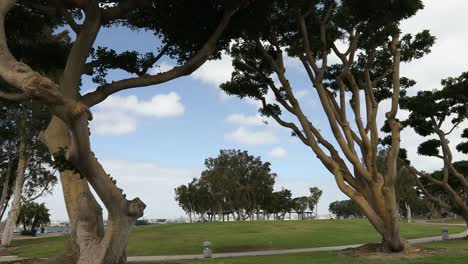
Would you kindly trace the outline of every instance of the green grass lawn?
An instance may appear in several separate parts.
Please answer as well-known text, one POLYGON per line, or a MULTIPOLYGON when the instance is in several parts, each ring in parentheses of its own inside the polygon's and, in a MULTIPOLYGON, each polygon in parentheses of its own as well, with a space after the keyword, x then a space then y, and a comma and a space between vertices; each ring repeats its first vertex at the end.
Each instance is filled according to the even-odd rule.
POLYGON ((424 247, 431 249, 439 249, 458 250, 467 250, 468 252, 468 240, 450 240, 446 241, 441 241, 424 244, 424 247))
MULTIPOLYGON (((245 257, 224 259, 208 260, 187 261, 181 262, 169 262, 172 264, 286 264, 345 264, 418 264, 464 264, 468 263, 468 255, 463 254, 434 256, 430 257, 425 257, 391 260, 365 259, 357 257, 340 256, 332 252, 322 252, 320 253, 286 255, 269 256, 249 257, 245 257)), ((149 263, 138 263, 141 264, 151 264, 149 263)))
MULTIPOLYGON (((436 242, 418 245, 421 247, 453 250, 459 250, 454 252, 439 252, 440 255, 432 256, 414 255, 396 259, 388 260, 382 260, 377 257, 369 258, 345 256, 334 252, 325 252, 298 254, 250 257, 228 258, 209 260, 177 261, 168 263, 173 264, 259 264, 281 264, 285 263, 290 264, 343 264, 343 263, 350 264, 449 264, 464 264, 468 263, 468 240, 451 240, 447 241, 436 242)), ((151 264, 149 263, 138 263, 141 264, 151 264)))
MULTIPOLYGON (((303 248, 378 242, 380 238, 367 221, 361 220, 322 220, 318 221, 289 221, 210 223, 182 224, 138 227, 133 230, 128 248, 128 256, 192 254, 200 253, 203 241, 212 241, 213 249, 216 253, 276 249, 303 248)), ((16 248, 12 253, 24 257, 44 257, 57 255, 64 251, 66 237, 56 237, 32 240, 13 241, 16 248)), ((441 226, 433 225, 420 225, 401 223, 401 230, 404 237, 413 238, 440 235, 441 226)), ((463 232, 465 227, 449 226, 449 233, 463 232)))

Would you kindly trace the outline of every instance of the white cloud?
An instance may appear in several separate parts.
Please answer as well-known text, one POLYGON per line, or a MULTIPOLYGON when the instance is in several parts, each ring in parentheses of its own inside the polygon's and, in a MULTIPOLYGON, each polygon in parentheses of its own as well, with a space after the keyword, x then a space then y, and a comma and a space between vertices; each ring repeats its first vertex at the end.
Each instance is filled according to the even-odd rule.
POLYGON ((232 58, 226 54, 222 54, 221 60, 216 60, 208 61, 191 75, 192 78, 217 87, 221 84, 225 82, 230 80, 232 73, 234 69, 232 65, 232 58))
POLYGON ((278 146, 278 147, 273 148, 269 153, 272 157, 280 159, 286 157, 288 153, 286 149, 282 147, 278 146))
POLYGON ((225 138, 236 142, 241 144, 252 145, 262 145, 275 143, 278 139, 274 133, 270 131, 252 131, 247 129, 243 127, 239 127, 238 129, 230 133, 225 134, 225 138))
POLYGON ((403 33, 409 33, 414 34, 429 28, 431 34, 436 37, 436 41, 432 49, 431 53, 419 60, 407 64, 403 64, 401 68, 401 74, 416 80, 417 84, 415 88, 410 90, 411 94, 415 93, 420 90, 431 90, 440 87, 440 83, 441 79, 451 76, 457 76, 462 72, 467 70, 466 62, 462 59, 468 57, 468 51, 465 46, 468 41, 468 29, 466 26, 466 10, 468 10, 468 1, 450 0, 443 1, 435 0, 424 1, 425 8, 419 12, 413 17, 403 22, 402 27, 403 33))
POLYGON ((136 119, 125 113, 121 113, 117 114, 110 112, 98 112, 94 114, 94 118, 95 122, 93 122, 93 127, 96 133, 100 135, 118 135, 127 134, 135 131, 137 127, 136 119))
POLYGON ((137 129, 138 118, 145 117, 168 118, 183 115, 185 108, 181 101, 180 96, 174 92, 167 94, 161 94, 153 96, 150 100, 146 101, 138 99, 135 95, 125 96, 120 96, 116 95, 112 96, 96 107, 96 111, 94 111, 94 120, 92 124, 94 131, 100 135, 118 135, 127 134, 133 132, 137 129))
POLYGON ((233 124, 245 126, 260 126, 265 124, 265 121, 268 121, 268 118, 260 116, 259 114, 255 115, 233 114, 230 114, 232 115, 227 116, 225 120, 227 122, 233 124))
POLYGON ((305 89, 301 90, 299 90, 294 93, 295 97, 299 100, 302 99, 310 94, 310 91, 305 89))
POLYGON ((111 96, 102 103, 100 104, 98 108, 104 110, 117 110, 139 115, 147 116, 164 117, 170 117, 182 115, 184 113, 185 109, 183 105, 180 101, 180 97, 176 92, 172 92, 168 94, 162 94, 153 96, 150 100, 146 101, 140 100, 134 95, 126 96, 111 96))

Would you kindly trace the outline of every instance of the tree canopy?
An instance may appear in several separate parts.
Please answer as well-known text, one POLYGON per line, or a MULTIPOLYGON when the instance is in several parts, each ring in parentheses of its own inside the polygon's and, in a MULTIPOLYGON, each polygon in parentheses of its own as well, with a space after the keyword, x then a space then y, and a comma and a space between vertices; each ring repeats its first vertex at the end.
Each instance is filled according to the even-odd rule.
POLYGON ((39 204, 33 202, 29 202, 22 205, 19 216, 17 221, 17 225, 22 224, 25 231, 30 230, 48 225, 50 222, 50 215, 49 210, 44 203, 39 204))
POLYGON ((91 108, 113 94, 123 90, 161 84, 193 72, 209 59, 217 58, 243 26, 255 25, 255 18, 262 19, 262 13, 252 13, 262 10, 261 6, 270 3, 264 0, 254 1, 241 0, 171 1, 160 0, 114 1, 109 0, 83 1, 79 0, 51 1, 4 0, 0 3, 0 77, 9 87, 1 90, 0 97, 8 100, 21 102, 33 100, 48 108, 53 117, 42 135, 45 143, 52 154, 62 154, 69 166, 60 171, 62 185, 72 228, 72 245, 75 261, 80 263, 101 262, 126 263, 125 250, 130 228, 139 216, 143 215, 145 204, 139 199, 128 200, 111 176, 104 170, 91 149, 89 123, 92 118, 91 108), (120 34, 120 30, 136 31, 142 29, 155 35, 154 42, 147 51, 124 50, 116 51, 111 46, 99 47, 94 41, 102 28, 116 28, 115 34, 120 34), (32 57, 42 57, 61 64, 50 69, 59 71, 56 76, 38 66, 49 60, 36 61, 32 57), (108 229, 104 230, 102 211, 90 189, 94 189, 109 213, 108 229), (89 93, 82 90, 82 78, 86 75, 90 76, 96 86, 89 93), (175 67, 169 70, 151 70, 159 67, 163 57, 177 62, 175 67), (116 79, 109 73, 115 70, 122 71, 121 79, 116 79), (36 38, 43 38, 41 42, 35 43, 36 38))
POLYGON ((280 0, 272 2, 270 15, 262 26, 254 31, 246 31, 239 40, 235 41, 230 50, 233 60, 234 71, 229 81, 220 86, 227 94, 252 98, 262 103, 260 113, 273 119, 282 126, 290 130, 292 134, 313 151, 334 177, 340 190, 357 203, 376 230, 382 235, 386 250, 402 251, 406 243, 400 238, 397 218, 398 212, 394 195, 394 183, 397 176, 396 166, 400 145, 399 141, 400 125, 397 119, 399 96, 416 83, 400 75, 400 64, 410 62, 429 53, 435 39, 427 30, 413 35, 403 35, 399 28, 399 22, 414 15, 423 7, 422 0, 396 0, 374 1, 369 0, 349 1, 320 0, 312 1, 293 1, 280 0), (304 77, 310 81, 310 87, 316 92, 331 131, 331 136, 327 136, 310 117, 316 112, 308 112, 297 95, 298 88, 288 78, 291 69, 285 61, 291 58, 299 60, 304 68, 304 77), (377 115, 381 101, 388 99, 392 102, 385 116, 393 138, 387 158, 389 169, 385 175, 376 170, 376 159, 379 142, 379 132, 377 126, 377 115), (389 191, 383 192, 382 183, 389 191), (273 96, 273 100, 269 99, 268 92, 273 96), (354 125, 349 123, 354 118, 354 125))
POLYGON ((195 179, 187 185, 183 185, 176 188, 176 199, 184 210, 190 214, 192 212, 200 214, 211 213, 237 212, 239 220, 263 207, 268 197, 272 194, 273 188, 275 182, 276 174, 271 171, 269 162, 262 162, 260 158, 249 155, 247 151, 233 150, 221 150, 217 158, 206 158, 205 163, 206 168, 201 174, 200 179, 195 179))
POLYGON ((417 149, 418 154, 442 160, 443 164, 443 170, 431 174, 420 170, 417 164, 407 165, 422 193, 440 206, 462 216, 468 224, 468 205, 465 198, 468 191, 468 174, 463 162, 454 162, 454 150, 466 154, 468 153, 468 143, 466 139, 468 135, 468 129, 464 128, 461 132, 461 142, 455 146, 451 145, 449 138, 455 132, 459 133, 461 125, 465 124, 468 119, 468 73, 466 72, 457 77, 441 80, 442 89, 429 91, 420 91, 414 96, 403 97, 401 101, 401 107, 409 111, 409 117, 402 123, 406 126, 410 127, 418 134, 426 139, 417 149))

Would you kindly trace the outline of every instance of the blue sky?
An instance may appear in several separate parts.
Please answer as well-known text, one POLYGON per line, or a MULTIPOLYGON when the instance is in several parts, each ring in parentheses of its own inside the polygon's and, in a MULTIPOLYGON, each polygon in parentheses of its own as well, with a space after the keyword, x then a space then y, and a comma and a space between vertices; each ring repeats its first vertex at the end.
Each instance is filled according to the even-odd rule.
MULTIPOLYGON (((172 218, 184 215, 174 200, 174 188, 200 175, 205 157, 216 157, 220 149, 232 148, 246 150, 250 153, 272 163, 272 170, 278 174, 276 188, 285 187, 292 190, 294 195, 307 195, 309 186, 317 186, 325 191, 319 206, 319 213, 324 214, 328 212, 328 204, 333 201, 346 198, 337 188, 332 177, 311 151, 290 135, 290 131, 273 123, 263 124, 257 113, 258 108, 254 101, 225 96, 217 86, 229 78, 231 69, 230 58, 224 55, 222 60, 208 63, 192 75, 161 85, 131 90, 116 94, 100 105, 92 109, 96 119, 92 122, 92 142, 94 151, 104 166, 117 180, 117 185, 122 186, 129 198, 140 197, 147 205, 145 218, 172 218)), ((428 28, 438 39, 432 53, 422 60, 402 67, 402 73, 417 80, 419 85, 414 90, 433 89, 438 87, 441 78, 457 75, 468 68, 463 58, 468 57, 468 52, 463 44, 468 43, 468 30, 463 22, 468 3, 460 0, 442 1, 425 1, 426 9, 403 24, 404 32, 415 33, 428 28)), ((311 120, 319 126, 327 137, 331 136, 316 95, 299 64, 293 60, 287 60, 288 76, 311 120)), ((150 34, 143 31, 135 32, 113 28, 101 30, 95 46, 108 46, 118 51, 133 49, 144 52, 153 51, 159 42, 150 34)), ((403 132, 402 144, 410 150, 410 158, 424 169, 431 170, 441 165, 415 154, 415 147, 422 140, 411 133, 403 132)), ((57 185, 52 195, 42 198, 51 209, 52 219, 67 220, 60 184, 57 185)), ((85 77, 83 91, 93 90, 95 86, 85 77)), ((117 70, 110 75, 117 80, 127 76, 117 70)), ((172 63, 166 60, 161 69, 169 67, 172 63)))

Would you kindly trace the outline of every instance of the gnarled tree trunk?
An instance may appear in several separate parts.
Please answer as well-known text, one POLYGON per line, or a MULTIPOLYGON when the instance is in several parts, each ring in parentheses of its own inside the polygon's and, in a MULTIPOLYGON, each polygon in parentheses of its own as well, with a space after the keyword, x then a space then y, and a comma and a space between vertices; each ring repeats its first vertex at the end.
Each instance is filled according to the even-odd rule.
MULTIPOLYGON (((93 241, 99 241, 104 236, 104 226, 103 222, 102 209, 94 197, 90 189, 87 181, 79 174, 70 170, 60 171, 60 178, 66 207, 71 227, 71 235, 70 239, 72 256, 77 262, 81 254, 80 252, 87 248, 91 247, 90 243, 93 241)), ((42 135, 42 140, 52 154, 59 152, 62 149, 67 149, 70 144, 69 131, 65 124, 58 118, 54 117, 47 128, 42 135)))

